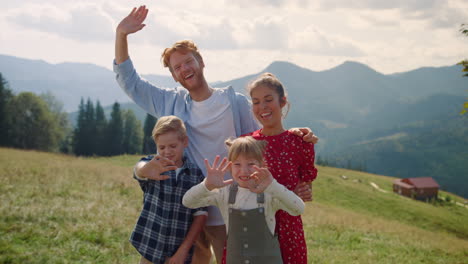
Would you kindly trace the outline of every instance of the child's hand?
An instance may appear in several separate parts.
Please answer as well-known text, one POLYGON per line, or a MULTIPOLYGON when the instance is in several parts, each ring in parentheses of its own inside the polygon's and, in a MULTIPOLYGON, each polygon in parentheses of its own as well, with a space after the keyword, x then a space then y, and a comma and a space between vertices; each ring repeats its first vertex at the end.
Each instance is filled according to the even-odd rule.
POLYGON ((165 263, 168 264, 182 264, 184 263, 187 256, 187 253, 179 253, 179 249, 173 256, 167 259, 165 263))
POLYGON ((225 181, 224 180, 224 176, 226 172, 229 168, 231 164, 231 162, 227 162, 227 158, 224 158, 218 167, 217 164, 219 161, 220 157, 221 156, 217 155, 213 163, 213 167, 212 165, 211 167, 207 159, 205 159, 205 164, 207 171, 207 175, 205 181, 205 185, 209 191, 217 188, 221 188, 230 184, 232 184, 233 180, 232 179, 225 181))
POLYGON ((175 170, 178 168, 174 165, 174 162, 166 158, 156 155, 152 160, 146 163, 143 167, 139 168, 137 168, 137 174, 149 179, 156 180, 164 180, 169 179, 169 175, 160 175, 166 171, 175 170))
POLYGON ((273 182, 273 178, 271 174, 267 168, 265 167, 261 168, 255 165, 253 166, 256 171, 251 175, 251 179, 249 182, 249 190, 255 193, 260 193, 264 192, 267 187, 273 182))

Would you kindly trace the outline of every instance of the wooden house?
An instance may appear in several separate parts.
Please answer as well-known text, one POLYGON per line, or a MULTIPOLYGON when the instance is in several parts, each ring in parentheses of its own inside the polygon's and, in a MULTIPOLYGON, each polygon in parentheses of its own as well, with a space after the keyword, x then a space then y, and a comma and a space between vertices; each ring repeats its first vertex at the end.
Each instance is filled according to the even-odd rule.
POLYGON ((433 198, 437 198, 438 194, 439 187, 440 187, 434 179, 430 177, 420 177, 418 178, 412 178, 398 179, 393 182, 393 191, 398 194, 419 200, 425 201, 433 198))

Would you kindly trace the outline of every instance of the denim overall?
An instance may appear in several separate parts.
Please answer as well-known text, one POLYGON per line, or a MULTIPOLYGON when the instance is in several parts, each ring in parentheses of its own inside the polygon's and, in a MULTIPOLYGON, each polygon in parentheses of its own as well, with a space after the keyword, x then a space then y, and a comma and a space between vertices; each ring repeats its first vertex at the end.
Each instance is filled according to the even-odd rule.
POLYGON ((258 208, 247 210, 232 209, 232 206, 235 202, 238 189, 238 185, 234 183, 230 186, 228 205, 229 203, 229 232, 227 242, 227 247, 226 264, 235 264, 239 263, 246 264, 283 264, 277 235, 272 235, 266 223, 264 209, 264 193, 257 194, 257 198, 258 208))

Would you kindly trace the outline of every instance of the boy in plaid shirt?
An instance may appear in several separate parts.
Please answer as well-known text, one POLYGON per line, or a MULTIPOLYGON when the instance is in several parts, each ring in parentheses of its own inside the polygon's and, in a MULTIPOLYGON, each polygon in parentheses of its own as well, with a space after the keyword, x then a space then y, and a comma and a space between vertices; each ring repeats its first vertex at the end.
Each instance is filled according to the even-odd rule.
POLYGON ((166 116, 160 118, 154 127, 152 135, 157 147, 158 155, 145 157, 136 165, 134 176, 144 193, 143 208, 130 239, 131 243, 142 256, 140 263, 191 263, 194 243, 205 224, 207 216, 206 208, 190 209, 182 205, 182 197, 191 187, 203 181, 204 177, 200 169, 184 156, 184 150, 188 145, 188 139, 184 123, 178 118, 174 116, 166 116))

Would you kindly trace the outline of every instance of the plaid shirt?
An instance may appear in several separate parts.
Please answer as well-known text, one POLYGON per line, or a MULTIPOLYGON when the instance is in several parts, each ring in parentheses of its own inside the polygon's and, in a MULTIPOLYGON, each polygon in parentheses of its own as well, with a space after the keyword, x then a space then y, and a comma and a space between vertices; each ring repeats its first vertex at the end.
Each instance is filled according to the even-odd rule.
MULTIPOLYGON (((184 164, 181 168, 176 181, 176 171, 169 171, 163 174, 171 176, 171 178, 162 181, 150 180, 142 180, 133 175, 138 181, 144 193, 143 208, 134 230, 130 238, 131 243, 143 257, 155 263, 164 263, 167 257, 173 256, 186 237, 193 220, 193 214, 198 211, 202 210, 206 211, 206 208, 190 209, 182 205, 182 199, 184 194, 193 186, 203 181, 204 177, 200 169, 186 158, 184 158, 184 164)), ((192 247, 185 262, 190 264, 193 251, 192 247)), ((141 161, 150 161, 154 156, 149 156, 141 159, 141 161)))

